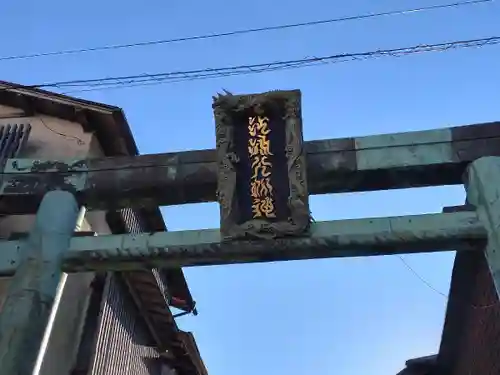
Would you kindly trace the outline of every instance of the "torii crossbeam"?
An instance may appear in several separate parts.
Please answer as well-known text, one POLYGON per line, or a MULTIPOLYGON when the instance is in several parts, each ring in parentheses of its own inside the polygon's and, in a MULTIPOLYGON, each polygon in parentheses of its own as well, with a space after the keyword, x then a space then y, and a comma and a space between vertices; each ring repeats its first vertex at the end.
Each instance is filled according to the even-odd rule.
MULTIPOLYGON (((80 202, 90 209, 110 209, 158 205, 162 206, 215 201, 217 186, 216 150, 198 150, 185 152, 92 159, 40 160, 8 159, 4 168, 0 190, 0 212, 7 214, 34 213, 43 195, 48 191, 62 188, 76 193, 80 202)), ((305 142, 309 194, 321 194, 460 184, 467 164, 483 156, 500 156, 500 122, 487 123, 423 131, 340 139, 331 139, 305 142)))
POLYGON ((208 230, 79 237, 72 237, 80 204, 92 209, 113 209, 134 206, 143 207, 209 201, 215 201, 218 169, 214 150, 90 160, 8 160, 3 171, 0 193, 0 213, 9 214, 38 212, 35 225, 26 240, 0 242, 0 275, 14 275, 0 317, 0 375, 27 375, 31 373, 61 272, 79 272, 93 270, 130 270, 159 267, 170 267, 278 261, 296 259, 378 255, 449 250, 476 251, 484 247, 497 290, 500 286, 500 156, 500 122, 420 132, 393 134, 337 140, 312 141, 305 144, 309 192, 313 194, 456 184, 465 183, 468 202, 474 209, 468 211, 385 218, 373 218, 312 223, 307 233, 281 238, 228 240, 217 230, 208 230))

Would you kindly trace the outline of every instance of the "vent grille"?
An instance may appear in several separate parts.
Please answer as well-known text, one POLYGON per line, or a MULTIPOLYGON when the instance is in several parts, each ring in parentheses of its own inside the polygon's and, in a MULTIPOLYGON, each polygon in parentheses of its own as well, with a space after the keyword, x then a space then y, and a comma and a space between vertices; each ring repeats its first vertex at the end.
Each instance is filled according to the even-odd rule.
POLYGON ((3 164, 7 159, 17 157, 28 139, 31 129, 31 124, 8 124, 0 127, 0 162, 3 164))
MULTIPOLYGON (((20 152, 23 148, 27 141, 31 130, 31 124, 8 124, 6 125, 0 126, 0 170, 4 170, 3 169, 8 158, 14 158, 18 156, 20 152)), ((6 216, 0 213, 0 219, 6 216)))

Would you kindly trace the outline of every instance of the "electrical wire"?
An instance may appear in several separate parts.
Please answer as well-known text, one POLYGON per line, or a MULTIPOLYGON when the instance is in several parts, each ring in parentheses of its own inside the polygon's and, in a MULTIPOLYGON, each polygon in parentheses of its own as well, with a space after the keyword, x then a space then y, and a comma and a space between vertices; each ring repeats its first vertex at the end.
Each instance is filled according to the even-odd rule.
MULTIPOLYGON (((206 73, 202 73, 191 76, 187 76, 178 78, 165 79, 161 78, 138 79, 126 82, 117 82, 108 84, 89 84, 90 88, 84 89, 65 91, 61 94, 69 94, 92 91, 99 91, 135 87, 152 86, 166 83, 171 84, 175 83, 215 78, 219 78, 239 75, 254 74, 283 70, 295 69, 309 66, 318 65, 311 63, 296 63, 294 64, 283 64, 283 66, 271 67, 254 69, 248 68, 248 72, 236 71, 206 73)), ((346 60, 340 61, 340 60, 333 62, 317 62, 324 64, 345 62, 350 60, 346 60)))
MULTIPOLYGON (((396 255, 398 258, 411 273, 419 280, 430 289, 435 292, 449 301, 450 297, 450 296, 442 292, 436 288, 429 282, 425 279, 410 265, 408 263, 401 255, 396 255)), ((466 305, 471 307, 474 309, 487 309, 498 306, 500 302, 494 302, 494 303, 482 306, 472 305, 468 303, 466 305)))
POLYGON ((253 33, 264 32, 305 27, 321 25, 342 22, 361 20, 373 18, 401 15, 451 8, 455 8, 463 6, 477 5, 483 3, 490 3, 494 0, 470 0, 424 7, 366 14, 329 19, 287 24, 257 28, 244 29, 232 31, 167 39, 139 42, 135 43, 119 44, 95 47, 46 52, 29 54, 6 56, 0 57, 0 61, 30 59, 53 56, 64 55, 113 50, 129 48, 150 46, 209 39, 240 35, 253 33))
POLYGON ((184 71, 176 71, 151 74, 144 73, 136 75, 121 76, 63 81, 30 85, 16 85, 16 88, 81 88, 102 88, 118 86, 126 87, 133 84, 138 85, 154 83, 158 84, 166 82, 178 82, 188 80, 196 80, 222 77, 230 75, 245 75, 273 71, 299 68, 327 63, 335 63, 356 60, 363 60, 382 57, 397 57, 426 52, 441 52, 453 49, 479 47, 500 44, 500 36, 493 37, 449 42, 433 44, 422 44, 414 46, 354 53, 345 53, 319 57, 310 57, 301 59, 224 67, 216 68, 208 68, 184 71))
POLYGON ((400 260, 411 273, 425 285, 430 289, 443 297, 449 300, 449 296, 436 288, 425 279, 411 267, 401 255, 397 255, 397 256, 400 260))
MULTIPOLYGON (((308 57, 303 59, 248 65, 233 66, 224 68, 209 68, 197 70, 172 72, 155 74, 145 74, 117 77, 66 81, 19 87, 26 88, 38 88, 82 86, 97 86, 91 88, 67 92, 66 93, 152 85, 156 85, 166 82, 170 83, 245 74, 250 74, 289 69, 293 69, 315 65, 319 63, 334 63, 388 56, 395 57, 417 53, 443 51, 456 48, 478 47, 500 43, 500 37, 493 37, 471 40, 400 48, 357 53, 350 53, 319 57, 308 57)), ((331 19, 239 30, 227 32, 152 41, 78 49, 12 56, 0 57, 0 61, 27 59, 60 55, 64 55, 166 44, 232 36, 253 33, 287 29, 388 16, 398 15, 491 2, 494 0, 473 0, 418 8, 367 14, 331 19)), ((411 267, 402 256, 398 255, 399 259, 409 271, 427 287, 448 300, 449 296, 436 288, 411 267)), ((485 309, 497 306, 499 302, 484 306, 471 305, 475 309, 485 309)))
MULTIPOLYGON (((14 175, 31 174, 65 174, 69 173, 74 174, 83 173, 81 174, 96 172, 130 171, 137 169, 142 169, 152 167, 169 167, 173 165, 169 162, 165 163, 159 163, 155 162, 153 166, 149 163, 144 164, 140 163, 134 164, 124 163, 126 166, 121 165, 117 167, 95 168, 90 168, 83 170, 78 168, 74 169, 72 165, 69 165, 67 172, 63 172, 55 170, 32 170, 32 167, 22 168, 16 167, 16 172, 9 172, 1 171, 0 175, 9 175, 16 174, 14 175)), ((35 87, 36 89, 37 85, 29 86, 16 84, 14 87, 10 87, 0 88, 0 91, 7 91, 11 90, 35 87)), ((402 147, 410 147, 413 145, 410 141, 409 143, 399 145, 402 147)), ((63 136, 67 136, 67 135, 56 132, 56 134, 63 136)), ((361 151, 365 148, 358 148, 357 151, 361 151)), ((75 166, 79 165, 80 161, 78 161, 75 166)), ((80 139, 81 143, 85 141, 80 139)))

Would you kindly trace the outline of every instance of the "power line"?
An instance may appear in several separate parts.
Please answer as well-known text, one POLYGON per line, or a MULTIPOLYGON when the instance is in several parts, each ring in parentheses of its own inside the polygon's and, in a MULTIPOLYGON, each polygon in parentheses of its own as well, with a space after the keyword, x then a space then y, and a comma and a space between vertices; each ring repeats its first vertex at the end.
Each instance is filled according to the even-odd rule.
MULTIPOLYGON (((410 272, 425 285, 430 289, 435 292, 449 301, 450 296, 442 292, 436 288, 429 282, 420 275, 401 255, 396 255, 399 259, 410 272)), ((485 305, 476 305, 467 303, 459 298, 461 296, 456 296, 457 300, 471 308, 476 309, 488 309, 494 307, 496 307, 500 304, 497 302, 485 305)))
POLYGON ((449 300, 449 296, 436 288, 429 282, 425 279, 417 272, 416 272, 414 268, 410 266, 407 262, 401 255, 396 255, 399 259, 410 272, 425 285, 430 289, 432 290, 443 297, 449 300))
POLYGON ((297 23, 246 29, 225 32, 191 36, 170 39, 166 39, 124 44, 119 44, 95 47, 38 53, 0 57, 0 61, 28 59, 61 55, 65 55, 130 48, 167 44, 224 37, 240 35, 260 32, 264 32, 327 24, 390 16, 401 15, 450 8, 454 8, 462 6, 476 5, 482 3, 489 3, 494 0, 470 0, 446 4, 416 8, 375 13, 369 13, 360 15, 329 19, 297 23))
POLYGON ((500 44, 500 36, 493 37, 432 44, 423 44, 407 47, 352 53, 347 53, 318 57, 309 57, 301 59, 224 67, 216 68, 208 68, 184 71, 178 71, 149 74, 144 74, 87 79, 72 80, 25 86, 27 88, 85 88, 77 91, 85 91, 108 88, 158 84, 223 77, 225 76, 253 74, 288 69, 293 69, 317 65, 369 59, 383 57, 397 57, 426 52, 440 52, 452 49, 479 47, 500 44))

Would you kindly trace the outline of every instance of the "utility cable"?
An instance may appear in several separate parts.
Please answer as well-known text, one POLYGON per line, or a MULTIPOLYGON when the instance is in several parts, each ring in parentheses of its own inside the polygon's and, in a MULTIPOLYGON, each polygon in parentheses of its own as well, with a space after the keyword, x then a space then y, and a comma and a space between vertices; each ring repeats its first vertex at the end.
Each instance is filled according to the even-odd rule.
POLYGON ((358 20, 408 14, 465 6, 477 5, 483 3, 490 3, 494 0, 470 0, 417 8, 389 11, 336 18, 296 23, 245 29, 225 32, 191 36, 169 39, 165 39, 132 43, 110 45, 77 49, 73 49, 18 55, 6 56, 0 57, 0 61, 30 59, 53 56, 75 54, 122 49, 138 47, 142 47, 200 40, 240 35, 253 33, 264 32, 305 27, 358 20))
POLYGON ((171 82, 177 82, 187 80, 196 80, 222 77, 230 75, 243 75, 298 68, 327 63, 335 63, 356 60, 363 60, 382 57, 397 57, 426 52, 441 52, 453 49, 479 47, 500 44, 500 36, 434 44, 420 44, 415 46, 353 53, 347 53, 318 57, 310 57, 301 59, 224 67, 216 68, 208 68, 184 71, 176 71, 151 74, 146 73, 133 75, 63 81, 30 85, 18 85, 17 88, 88 88, 100 88, 114 86, 126 87, 132 85, 171 82))
MULTIPOLYGON (((435 292, 449 301, 450 296, 442 292, 436 288, 429 282, 425 279, 410 265, 408 263, 401 255, 396 255, 399 259, 410 272, 419 280, 430 289, 435 292)), ((476 305, 472 305, 468 303, 465 304, 469 307, 471 307, 474 309, 487 309, 498 306, 500 302, 495 302, 490 304, 481 306, 476 305)), ((457 300, 459 300, 460 296, 457 296, 457 300)))

